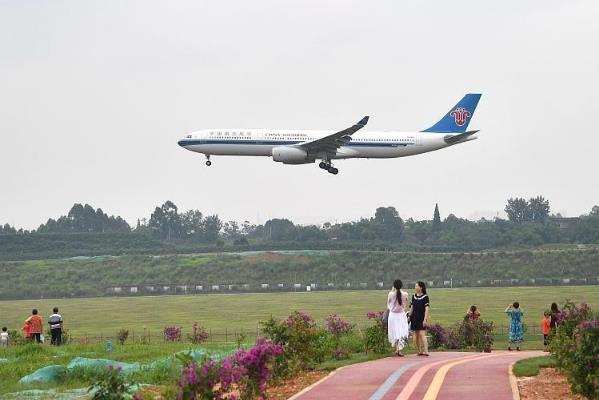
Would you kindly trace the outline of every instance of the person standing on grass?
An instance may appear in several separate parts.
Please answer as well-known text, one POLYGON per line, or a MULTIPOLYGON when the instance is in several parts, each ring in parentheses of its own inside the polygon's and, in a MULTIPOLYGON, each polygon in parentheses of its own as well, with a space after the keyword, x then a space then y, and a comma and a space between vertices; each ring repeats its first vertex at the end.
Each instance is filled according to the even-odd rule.
POLYGON ((520 351, 520 347, 523 340, 523 325, 522 320, 524 313, 520 307, 519 302, 514 302, 513 304, 509 304, 505 311, 510 319, 509 340, 508 350, 511 351, 512 349, 512 345, 515 345, 517 351, 520 351))
POLYGON ((545 350, 548 345, 549 343, 549 336, 551 332, 551 328, 550 325, 551 321, 550 312, 545 311, 544 314, 543 320, 541 322, 541 327, 544 338, 544 342, 545 350))
POLYGON ((41 338, 43 323, 42 318, 38 314, 38 309, 33 309, 30 317, 26 319, 25 323, 28 328, 28 331, 32 339, 36 341, 37 343, 41 343, 41 338))
POLYGON ((388 341, 394 346, 396 356, 403 357, 401 350, 407 345, 409 333, 408 324, 405 308, 408 303, 408 293, 402 290, 403 282, 398 279, 393 282, 392 288, 388 295, 387 306, 389 313, 387 331, 388 329, 388 341))
POLYGON ((8 330, 7 327, 3 327, 1 332, 0 333, 0 347, 8 347, 9 341, 9 335, 7 331, 8 330))
POLYGON ((557 303, 555 303, 555 302, 551 304, 550 319, 550 328, 553 334, 555 334, 556 328, 557 330, 558 322, 557 317, 560 312, 557 303))
POLYGON ((57 346, 61 345, 62 339, 62 334, 63 320, 62 315, 58 314, 59 310, 58 307, 54 307, 53 313, 49 318, 48 322, 50 326, 51 336, 51 345, 55 345, 57 346))
POLYGON ((429 300, 424 282, 418 281, 415 285, 415 294, 411 297, 410 314, 411 329, 414 333, 414 339, 416 348, 419 356, 429 356, 428 349, 428 344, 426 336, 426 326, 429 321, 429 300))
POLYGON ((475 322, 479 318, 481 314, 480 313, 477 309, 477 306, 472 304, 466 314, 466 319, 470 322, 475 322))

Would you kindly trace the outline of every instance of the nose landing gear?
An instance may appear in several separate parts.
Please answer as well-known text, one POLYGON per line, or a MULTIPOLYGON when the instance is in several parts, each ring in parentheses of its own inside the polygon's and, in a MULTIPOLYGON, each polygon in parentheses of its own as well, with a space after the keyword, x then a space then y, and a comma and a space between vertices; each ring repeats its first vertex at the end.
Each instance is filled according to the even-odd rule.
POLYGON ((323 161, 319 163, 319 168, 326 170, 330 173, 334 175, 337 175, 339 171, 337 168, 333 167, 333 165, 328 161, 323 161))
POLYGON ((206 166, 211 166, 212 164, 210 160, 210 155, 206 155, 206 157, 207 161, 205 162, 206 166))

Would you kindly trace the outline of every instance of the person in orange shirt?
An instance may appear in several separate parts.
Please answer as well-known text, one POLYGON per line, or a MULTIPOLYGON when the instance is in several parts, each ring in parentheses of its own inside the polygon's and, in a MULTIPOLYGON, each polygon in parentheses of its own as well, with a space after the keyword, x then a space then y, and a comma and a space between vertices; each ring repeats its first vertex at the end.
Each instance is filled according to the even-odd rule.
POLYGON ((32 315, 24 322, 29 328, 29 332, 31 336, 37 343, 41 343, 41 336, 43 327, 42 318, 38 314, 38 310, 33 308, 32 315))
POLYGON ((549 342, 549 336, 551 332, 551 326, 550 328, 551 321, 551 317, 549 312, 544 312, 544 317, 542 321, 541 322, 541 328, 543 333, 544 339, 544 346, 547 346, 549 342))

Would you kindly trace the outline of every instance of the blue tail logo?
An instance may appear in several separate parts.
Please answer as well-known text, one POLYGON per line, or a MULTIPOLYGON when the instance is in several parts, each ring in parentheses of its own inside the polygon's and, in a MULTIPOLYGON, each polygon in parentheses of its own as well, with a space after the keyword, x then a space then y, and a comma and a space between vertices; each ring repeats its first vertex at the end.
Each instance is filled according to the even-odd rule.
POLYGON ((481 94, 467 94, 439 121, 431 127, 422 132, 448 133, 461 133, 465 132, 477 106, 481 96, 481 94))

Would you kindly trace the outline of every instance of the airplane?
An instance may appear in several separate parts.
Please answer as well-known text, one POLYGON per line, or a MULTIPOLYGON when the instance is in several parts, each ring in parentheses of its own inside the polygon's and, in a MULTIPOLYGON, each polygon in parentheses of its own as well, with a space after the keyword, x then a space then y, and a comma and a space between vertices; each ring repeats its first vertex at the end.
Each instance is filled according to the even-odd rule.
POLYGON ((214 155, 237 156, 265 156, 272 157, 274 161, 286 164, 306 164, 321 160, 319 167, 334 175, 338 175, 339 169, 333 166, 333 160, 357 158, 394 158, 415 155, 437 150, 476 139, 477 130, 466 131, 482 94, 466 94, 445 116, 430 128, 417 132, 381 131, 359 131, 366 126, 370 117, 366 116, 350 127, 339 131, 325 130, 267 129, 209 129, 192 132, 178 141, 178 145, 188 150, 205 154, 207 167, 211 165, 210 157, 214 155))

